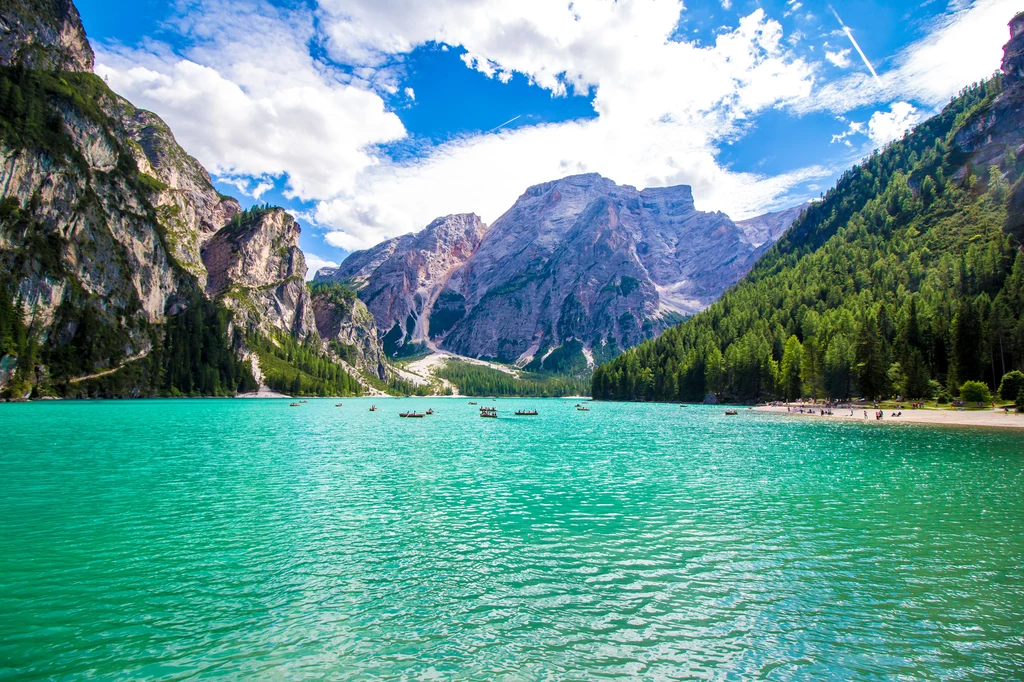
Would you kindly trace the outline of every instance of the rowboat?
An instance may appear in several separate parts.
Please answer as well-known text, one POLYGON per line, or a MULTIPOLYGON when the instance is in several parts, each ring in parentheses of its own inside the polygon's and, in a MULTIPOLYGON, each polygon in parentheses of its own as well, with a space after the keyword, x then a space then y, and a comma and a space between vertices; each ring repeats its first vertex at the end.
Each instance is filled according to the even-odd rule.
POLYGON ((577 407, 577 411, 584 411, 589 412, 590 410, 589 408, 585 407, 577 407))
POLYGON ((739 414, 738 411, 734 410, 727 410, 725 413, 726 416, 736 416, 739 414))
POLYGON ((297 402, 294 402, 290 403, 291 408, 292 407, 296 407, 301 406, 301 404, 297 402))
POLYGON ((479 404, 476 402, 472 402, 472 401, 467 404, 471 405, 475 405, 479 404))
POLYGON ((338 403, 337 405, 336 403, 336 407, 342 407, 343 405, 342 403, 338 403))
POLYGON ((371 412, 375 412, 377 411, 377 407, 375 405, 370 407, 369 410, 371 412))
POLYGON ((492 418, 496 419, 498 417, 496 409, 493 411, 489 410, 481 411, 480 417, 485 418, 492 418))
POLYGON ((406 418, 425 418, 425 413, 408 412, 406 413, 400 413, 399 417, 406 418))
POLYGON ((427 415, 433 415, 434 413, 435 412, 431 409, 428 409, 426 412, 427 415))
POLYGON ((534 410, 530 411, 521 410, 514 413, 518 416, 538 416, 538 411, 534 410))

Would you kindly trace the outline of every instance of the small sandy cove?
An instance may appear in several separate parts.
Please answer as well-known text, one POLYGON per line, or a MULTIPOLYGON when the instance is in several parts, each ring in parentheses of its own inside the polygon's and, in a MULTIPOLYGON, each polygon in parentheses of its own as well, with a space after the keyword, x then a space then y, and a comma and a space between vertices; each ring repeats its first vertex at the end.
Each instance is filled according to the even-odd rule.
MULTIPOLYGON (((957 426, 1014 428, 1024 428, 1024 414, 1006 413, 1001 409, 993 410, 957 411, 950 409, 904 409, 900 410, 886 409, 881 423, 912 423, 957 426), (892 417, 893 412, 903 412, 901 417, 892 417)), ((756 411, 772 413, 804 418, 831 419, 877 423, 873 407, 854 406, 853 410, 854 416, 850 417, 850 408, 835 408, 830 416, 820 416, 820 407, 796 404, 788 408, 784 405, 778 406, 760 406, 752 409, 756 411), (805 409, 804 414, 800 413, 799 409, 805 409), (863 417, 866 409, 868 418, 863 417)))

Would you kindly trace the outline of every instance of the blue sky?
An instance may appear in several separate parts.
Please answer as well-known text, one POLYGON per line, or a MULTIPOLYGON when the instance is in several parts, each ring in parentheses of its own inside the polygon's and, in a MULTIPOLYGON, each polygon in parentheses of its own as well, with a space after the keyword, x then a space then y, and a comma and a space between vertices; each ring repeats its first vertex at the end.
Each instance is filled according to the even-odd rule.
POLYGON ((724 211, 738 219, 818 196, 844 169, 938 109, 958 89, 997 70, 1009 20, 1024 4, 1016 0, 893 2, 847 0, 837 6, 843 25, 828 3, 805 0, 650 0, 436 0, 184 0, 178 3, 135 0, 131 13, 112 0, 77 0, 88 34, 98 54, 97 70, 117 92, 165 117, 184 147, 212 171, 217 187, 247 204, 268 202, 292 209, 304 226, 302 245, 312 266, 341 260, 347 252, 423 226, 439 214, 473 211, 491 223, 530 185, 577 172, 599 172, 621 183, 642 186, 692 184, 699 209, 724 211), (862 60, 851 34, 872 66, 862 60))

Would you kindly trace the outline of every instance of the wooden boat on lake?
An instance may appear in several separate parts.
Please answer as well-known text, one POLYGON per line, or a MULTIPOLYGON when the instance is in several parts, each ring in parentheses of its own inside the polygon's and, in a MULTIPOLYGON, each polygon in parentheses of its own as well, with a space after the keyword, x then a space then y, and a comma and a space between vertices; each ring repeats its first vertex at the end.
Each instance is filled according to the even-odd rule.
POLYGON ((474 406, 478 404, 477 402, 472 402, 472 401, 467 404, 471 405, 475 405, 474 406))
POLYGON ((401 413, 398 415, 402 418, 425 418, 425 413, 409 412, 401 413))
POLYGON ((538 416, 538 411, 534 410, 530 411, 524 410, 520 410, 514 413, 518 416, 538 416))
POLYGON ((726 416, 736 416, 739 414, 738 411, 734 410, 727 410, 725 413, 726 416))
POLYGON ((377 411, 377 407, 374 405, 368 410, 371 412, 375 412, 377 411))
POLYGON ((485 418, 494 418, 494 419, 498 418, 497 410, 481 410, 480 417, 485 418))
POLYGON ((304 403, 302 404, 308 403, 308 400, 301 400, 300 403, 304 403))
POLYGON ((336 403, 336 407, 342 407, 343 405, 342 403, 338 403, 337 405, 336 403))
POLYGON ((291 408, 292 407, 296 407, 301 406, 301 404, 297 402, 294 402, 290 403, 291 408))
POLYGON ((427 415, 433 415, 434 413, 435 412, 431 409, 428 409, 426 412, 427 415))
POLYGON ((576 408, 577 410, 578 411, 589 412, 591 408, 580 406, 576 408))

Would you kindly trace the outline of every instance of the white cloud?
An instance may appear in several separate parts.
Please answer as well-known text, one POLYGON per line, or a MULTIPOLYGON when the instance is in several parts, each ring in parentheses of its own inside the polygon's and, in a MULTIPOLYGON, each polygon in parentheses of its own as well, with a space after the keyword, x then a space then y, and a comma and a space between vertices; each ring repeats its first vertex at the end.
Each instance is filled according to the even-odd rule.
POLYGON ((304 255, 307 266, 306 280, 309 281, 313 280, 317 271, 325 267, 337 267, 339 263, 324 259, 314 254, 305 251, 304 255))
POLYGON ((183 58, 162 45, 149 49, 100 48, 97 73, 107 79, 111 87, 135 104, 158 112, 170 125, 180 143, 221 179, 256 176, 287 177, 288 194, 304 199, 324 198, 353 190, 358 173, 377 162, 368 146, 402 138, 406 133, 398 117, 387 110, 379 94, 345 82, 311 58, 306 44, 312 37, 312 15, 281 14, 267 4, 209 2, 207 12, 189 17, 182 28, 193 43, 183 58))
POLYGON ((868 123, 868 135, 877 147, 882 147, 887 143, 898 138, 920 122, 922 118, 916 107, 906 102, 898 102, 891 105, 889 112, 879 111, 875 112, 868 123))
POLYGON ((641 130, 625 130, 598 120, 551 125, 526 127, 494 135, 455 142, 440 147, 430 157, 412 166, 380 166, 361 177, 365 183, 355 197, 344 197, 318 205, 316 222, 344 229, 327 233, 327 242, 344 249, 363 248, 383 234, 397 234, 422 227, 432 217, 453 212, 473 211, 491 223, 530 185, 576 173, 600 172, 617 182, 642 187, 691 184, 700 210, 722 210, 739 219, 796 201, 787 192, 808 179, 830 176, 831 170, 817 167, 772 178, 727 171, 716 162, 716 148, 707 141, 707 131, 668 123, 656 124, 641 130))
POLYGON ((261 182, 252 190, 251 195, 254 199, 258 201, 266 192, 272 190, 274 187, 273 183, 267 182, 261 182))
POLYGON ((359 192, 320 203, 316 220, 336 229, 326 237, 331 244, 349 249, 362 248, 386 236, 417 229, 437 215, 458 211, 477 211, 487 222, 496 218, 529 185, 578 172, 600 172, 620 182, 643 186, 691 183, 703 208, 724 210, 741 217, 779 199, 798 179, 797 175, 773 179, 729 172, 716 164, 716 144, 737 134, 737 125, 757 111, 810 95, 813 67, 789 53, 782 43, 782 28, 759 10, 740 20, 739 27, 718 36, 714 45, 704 48, 670 39, 680 16, 681 3, 671 0, 605 2, 585 0, 568 5, 546 2, 513 3, 495 0, 471 5, 450 3, 417 11, 398 0, 385 0, 370 7, 344 5, 349 12, 335 21, 333 49, 343 58, 373 61, 373 54, 432 39, 465 46, 465 63, 491 77, 506 79, 519 72, 557 96, 593 92, 597 120, 533 126, 455 141, 434 149, 426 159, 406 165, 384 164, 368 169, 360 178, 359 192), (685 87, 665 87, 666 83, 685 83, 685 87))
POLYGON ((852 62, 850 56, 853 49, 843 49, 834 52, 826 50, 825 55, 827 61, 840 68, 849 68, 852 62))
MULTIPOLYGON (((179 53, 153 42, 140 49, 101 48, 99 70, 116 90, 166 118, 185 148, 221 177, 263 194, 263 185, 282 178, 291 195, 316 201, 314 216, 329 243, 349 249, 366 247, 386 237, 420 228, 438 215, 474 210, 491 222, 529 185, 578 172, 599 172, 617 181, 642 187, 692 183, 700 209, 722 210, 739 219, 785 202, 796 185, 831 174, 826 168, 808 168, 772 178, 730 171, 717 162, 718 147, 741 136, 749 120, 768 108, 846 111, 861 106, 897 102, 833 139, 848 146, 851 135, 868 133, 874 141, 892 139, 921 117, 911 103, 933 107, 968 82, 989 73, 999 62, 1012 0, 979 0, 950 14, 929 35, 896 57, 894 69, 882 75, 882 88, 862 72, 814 85, 825 67, 794 54, 797 35, 784 36, 780 24, 758 9, 704 48, 675 37, 684 3, 679 0, 434 0, 323 0, 311 11, 277 9, 263 0, 197 0, 185 6, 193 11, 175 25, 190 46, 179 53), (407 137, 400 120, 384 103, 392 94, 406 107, 417 95, 402 82, 401 62, 411 49, 429 43, 464 48, 466 66, 505 82, 517 73, 556 96, 592 95, 596 119, 498 129, 431 148, 418 160, 398 162, 383 156, 376 145, 407 137), (310 44, 323 48, 343 69, 310 55, 310 44)), ((827 52, 825 59, 838 66, 850 65, 849 49, 827 52)), ((787 1, 787 12, 801 9, 797 0, 787 1)))
MULTIPOLYGON (((841 143, 848 147, 854 146, 849 138, 859 135, 865 134, 865 124, 861 122, 850 121, 847 130, 840 134, 832 135, 831 144, 841 143)), ((846 120, 841 118, 840 120, 846 120)))

